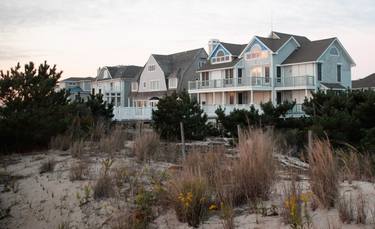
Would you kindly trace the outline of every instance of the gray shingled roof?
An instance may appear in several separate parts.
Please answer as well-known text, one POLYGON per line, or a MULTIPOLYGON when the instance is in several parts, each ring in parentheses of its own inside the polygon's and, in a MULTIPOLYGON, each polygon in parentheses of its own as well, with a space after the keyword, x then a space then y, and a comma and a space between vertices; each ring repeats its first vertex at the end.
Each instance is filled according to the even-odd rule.
POLYGON ((338 83, 331 83, 321 82, 320 84, 326 87, 326 88, 333 89, 346 89, 344 86, 338 83))
POLYGON ((371 88, 375 87, 375 73, 372 74, 366 77, 361 79, 355 80, 352 81, 352 88, 371 88))
POLYGON ((248 44, 236 44, 230 43, 220 42, 233 56, 239 56, 243 50, 247 45, 248 44))
POLYGON ((154 54, 152 55, 162 69, 166 77, 166 78, 174 76, 178 78, 182 77, 184 72, 192 65, 196 58, 199 54, 201 51, 205 52, 203 48, 198 48, 200 49, 196 49, 178 53, 167 55, 162 55, 154 54))
POLYGON ((330 39, 319 40, 308 42, 301 45, 301 47, 294 51, 282 64, 288 64, 302 62, 316 61, 328 47, 336 38, 328 38, 330 39))
POLYGON ((131 65, 127 66, 119 65, 121 66, 108 66, 106 67, 110 73, 111 77, 114 78, 121 78, 132 79, 136 77, 143 68, 143 67, 131 65))
POLYGON ((215 69, 228 68, 229 68, 234 66, 243 58, 237 58, 233 60, 234 61, 224 63, 210 64, 212 63, 208 62, 203 66, 201 66, 203 67, 197 70, 200 71, 215 69))
POLYGON ((88 80, 92 80, 95 78, 91 77, 69 77, 60 81, 63 81, 61 82, 68 81, 79 81, 88 80))

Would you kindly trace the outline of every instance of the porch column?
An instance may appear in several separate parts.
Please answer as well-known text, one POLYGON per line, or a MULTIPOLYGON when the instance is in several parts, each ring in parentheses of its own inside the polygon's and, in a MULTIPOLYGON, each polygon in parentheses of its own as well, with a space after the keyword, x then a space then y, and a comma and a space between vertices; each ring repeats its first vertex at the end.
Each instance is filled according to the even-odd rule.
POLYGON ((200 105, 201 107, 202 105, 200 95, 201 94, 197 93, 197 98, 198 102, 200 105))
POLYGON ((225 92, 222 92, 222 105, 225 105, 225 92))
POLYGON ((251 92, 250 103, 253 104, 254 100, 253 90, 251 90, 251 92))
POLYGON ((309 96, 308 95, 308 91, 309 90, 305 89, 305 97, 309 96))
POLYGON ((215 94, 217 93, 213 92, 213 105, 216 105, 216 98, 215 94))

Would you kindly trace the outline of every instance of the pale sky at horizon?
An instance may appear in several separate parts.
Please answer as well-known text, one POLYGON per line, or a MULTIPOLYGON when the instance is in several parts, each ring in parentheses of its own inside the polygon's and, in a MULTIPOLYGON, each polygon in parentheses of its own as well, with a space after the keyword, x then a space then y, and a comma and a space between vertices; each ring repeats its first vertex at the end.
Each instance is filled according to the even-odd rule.
POLYGON ((202 0, 63 0, 0 0, 0 70, 8 70, 19 62, 23 64, 33 61, 37 64, 47 60, 49 64, 56 64, 58 69, 64 71, 63 78, 74 76, 95 76, 98 67, 112 65, 144 65, 151 53, 166 54, 203 47, 207 49, 207 40, 214 38, 233 43, 248 43, 254 35, 267 36, 271 30, 306 36, 311 40, 338 37, 356 63, 356 67, 352 68, 352 79, 358 79, 375 72, 374 58, 369 56, 375 53, 375 0, 308 0, 277 1, 273 0, 202 0))

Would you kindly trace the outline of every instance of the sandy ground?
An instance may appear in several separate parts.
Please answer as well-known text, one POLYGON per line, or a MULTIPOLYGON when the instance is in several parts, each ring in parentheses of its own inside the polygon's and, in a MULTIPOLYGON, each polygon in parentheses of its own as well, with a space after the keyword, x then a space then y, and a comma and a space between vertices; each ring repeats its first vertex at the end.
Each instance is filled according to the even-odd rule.
MULTIPOLYGON (((86 204, 81 205, 76 193, 83 195, 83 187, 87 185, 91 186, 100 172, 101 161, 104 157, 96 155, 90 157, 89 161, 90 175, 85 181, 70 181, 69 176, 70 165, 76 160, 70 156, 69 152, 51 151, 47 154, 17 155, 5 156, 1 158, 2 167, 0 171, 3 180, 7 176, 11 180, 6 187, 2 181, 0 187, 0 228, 41 229, 54 229, 64 222, 70 222, 71 228, 109 228, 113 215, 119 214, 126 208, 128 203, 120 196, 98 201, 92 199, 86 204), (52 158, 57 162, 54 172, 39 174, 39 168, 42 163, 52 158)), ((341 184, 340 193, 352 193, 352 198, 357 198, 358 193, 362 193, 366 201, 366 208, 368 212, 367 225, 345 224, 339 222, 337 209, 327 210, 319 209, 311 213, 313 224, 311 228, 374 228, 375 210, 375 190, 374 183, 354 181, 351 185, 345 182, 341 184)), ((284 224, 279 216, 268 217, 252 214, 245 207, 241 209, 235 209, 236 213, 235 222, 236 228, 291 228, 284 224)), ((186 223, 178 222, 173 209, 161 212, 152 224, 152 228, 189 228, 186 223)), ((217 213, 212 215, 200 228, 212 229, 217 228, 223 228, 221 220, 217 213)), ((136 164, 135 160, 128 157, 123 152, 116 156, 114 167, 119 166, 136 164)), ((284 181, 280 181, 276 186, 274 193, 269 204, 280 205, 279 191, 284 181)), ((156 162, 148 165, 159 171, 167 170, 172 164, 160 162, 156 162)), ((291 163, 304 167, 298 160, 291 160, 291 163)), ((308 190, 308 181, 301 181, 305 189, 308 190)))

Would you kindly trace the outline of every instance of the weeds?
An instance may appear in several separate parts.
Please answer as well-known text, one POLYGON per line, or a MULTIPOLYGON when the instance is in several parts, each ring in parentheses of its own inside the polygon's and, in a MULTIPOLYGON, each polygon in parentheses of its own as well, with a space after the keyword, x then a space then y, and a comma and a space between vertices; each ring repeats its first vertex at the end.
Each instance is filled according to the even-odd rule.
POLYGON ((313 147, 309 151, 309 170, 311 190, 319 200, 323 206, 328 208, 333 207, 338 195, 339 182, 338 177, 338 168, 337 164, 331 144, 328 140, 315 140, 313 143, 313 147))
POLYGON ((71 148, 71 154, 73 158, 81 158, 82 155, 84 151, 84 141, 82 140, 78 140, 74 142, 73 142, 70 148, 71 148))
POLYGON ((114 190, 113 183, 113 179, 110 175, 109 172, 111 167, 113 163, 113 159, 106 159, 102 161, 102 167, 101 169, 102 173, 96 182, 93 189, 94 189, 94 194, 93 192, 94 199, 108 198, 113 196, 115 192, 114 190))
POLYGON ((273 154, 275 146, 272 136, 270 132, 265 132, 259 129, 250 129, 250 130, 242 134, 238 148, 239 148, 239 160, 233 164, 233 188, 232 192, 234 196, 233 200, 235 205, 240 205, 245 203, 249 200, 254 201, 258 199, 267 200, 271 191, 271 188, 276 178, 276 164, 273 157, 273 154))
POLYGON ((83 180, 88 177, 89 173, 88 165, 86 162, 82 161, 77 161, 79 162, 76 162, 71 165, 69 177, 71 181, 79 180, 83 180))
POLYGON ((354 214, 352 196, 350 192, 349 197, 350 198, 347 198, 345 192, 340 198, 337 206, 340 219, 343 223, 351 223, 354 219, 354 214))
POLYGON ((159 135, 153 132, 144 132, 141 134, 137 135, 135 139, 134 138, 133 148, 133 152, 135 155, 138 161, 152 160, 151 159, 158 153, 160 145, 160 139, 159 135))
POLYGON ((54 137, 51 138, 50 143, 50 148, 52 149, 65 151, 69 149, 71 141, 71 137, 65 134, 66 135, 58 135, 54 137))
POLYGON ((56 164, 56 161, 53 159, 48 159, 48 160, 42 163, 39 169, 39 173, 41 174, 51 172, 53 172, 56 164))

